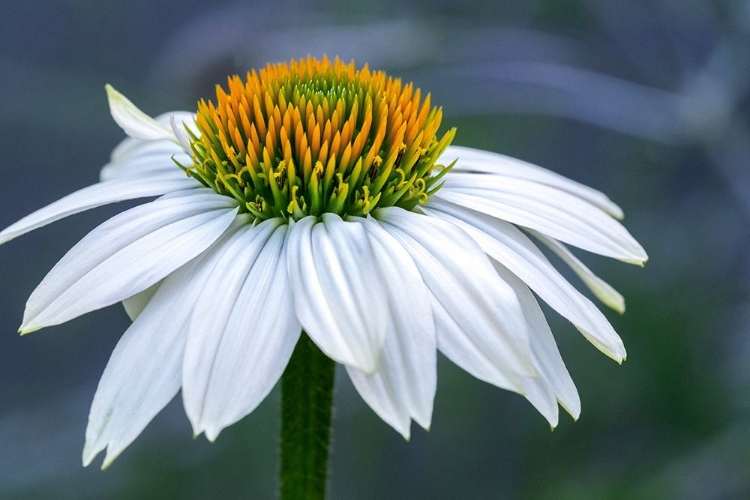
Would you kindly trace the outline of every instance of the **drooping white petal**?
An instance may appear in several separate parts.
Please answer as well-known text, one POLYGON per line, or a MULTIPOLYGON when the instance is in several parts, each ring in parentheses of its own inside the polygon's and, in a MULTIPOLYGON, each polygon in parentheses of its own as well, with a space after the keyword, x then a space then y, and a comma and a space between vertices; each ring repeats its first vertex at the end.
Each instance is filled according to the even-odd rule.
MULTIPOLYGON (((526 398, 532 405, 548 422, 553 429, 559 424, 559 408, 553 390, 542 375, 535 377, 527 377, 522 380, 523 386, 523 393, 526 398)), ((534 367, 538 372, 540 368, 538 361, 534 358, 534 367)))
POLYGON ((501 387, 521 391, 521 376, 533 376, 532 358, 524 316, 513 290, 498 277, 486 256, 472 239, 455 225, 434 218, 393 207, 376 210, 373 215, 383 226, 410 254, 430 292, 436 324, 438 347, 448 358, 477 377, 475 368, 479 363, 483 366, 481 378, 501 387))
POLYGON ((364 228, 360 222, 345 222, 335 214, 326 214, 319 220, 314 217, 306 217, 290 226, 289 245, 287 256, 289 274, 292 286, 296 314, 304 329, 321 350, 331 358, 343 364, 359 368, 369 374, 377 370, 382 345, 385 337, 388 313, 386 292, 374 266, 373 252, 364 228))
MULTIPOLYGON (((525 390, 523 386, 523 376, 513 373, 509 375, 505 373, 502 368, 503 361, 497 360, 495 355, 486 348, 486 344, 493 345, 492 332, 484 332, 484 337, 479 342, 474 339, 480 335, 473 331, 466 332, 440 303, 433 297, 432 304, 436 330, 438 350, 454 363, 475 378, 507 390, 525 394, 525 390)), ((529 353, 529 366, 533 368, 532 357, 529 353)))
POLYGON ((597 207, 567 192, 532 181, 516 178, 467 173, 451 173, 445 177, 445 185, 434 196, 521 226, 528 228, 586 250, 630 263, 641 264, 647 260, 646 252, 621 224, 597 207))
POLYGON ((86 313, 126 299, 148 288, 202 252, 221 236, 237 214, 236 202, 232 198, 220 196, 208 189, 188 190, 184 195, 157 200, 119 214, 96 228, 68 252, 49 273, 28 300, 21 331, 25 333, 64 322, 86 313))
POLYGON ((435 329, 429 291, 423 281, 418 269, 405 249, 371 217, 363 222, 373 249, 374 263, 382 277, 387 290, 390 310, 387 332, 382 351, 379 370, 370 376, 355 368, 347 367, 348 372, 358 392, 380 417, 404 436, 408 441, 410 434, 410 417, 423 427, 429 429, 437 380, 436 367, 437 350, 435 329))
POLYGON ((158 122, 153 118, 145 114, 123 95, 108 84, 105 88, 107 92, 111 115, 115 121, 130 137, 147 141, 165 139, 176 141, 176 137, 170 127, 158 122))
POLYGON ((625 301, 622 295, 609 284, 597 276, 582 262, 564 245, 558 241, 547 237, 535 231, 528 231, 549 248, 563 260, 576 274, 600 301, 621 314, 625 313, 625 301))
MULTIPOLYGON (((532 385, 543 385, 546 390, 551 392, 560 404, 575 420, 579 419, 581 408, 580 398, 574 383, 557 348, 556 343, 542 310, 528 287, 517 277, 502 265, 495 262, 494 267, 502 279, 512 286, 518 297, 530 327, 531 344, 534 355, 536 371, 540 376, 536 379, 525 379, 525 387, 529 388, 532 385)), ((555 407, 554 415, 546 416, 552 426, 556 426, 557 420, 557 411, 555 407)))
POLYGON ((189 327, 189 335, 185 353, 183 377, 183 402, 196 436, 204 431, 209 440, 214 441, 222 429, 236 422, 254 410, 272 389, 283 373, 301 333, 301 327, 294 314, 286 267, 285 238, 288 226, 280 219, 273 219, 247 229, 236 239, 224 260, 218 263, 205 287, 206 293, 197 305, 189 327))
POLYGON ((623 343, 606 318, 592 302, 575 289, 553 266, 529 238, 511 224, 440 200, 432 200, 422 209, 428 214, 446 220, 458 226, 471 236, 488 255, 505 266, 525 283, 556 311, 575 325, 583 335, 605 354, 620 363, 627 356, 623 343))
POLYGON ((447 165, 458 159, 452 172, 478 172, 527 179, 551 186, 575 195, 600 208, 614 217, 620 219, 624 217, 622 209, 614 203, 603 193, 551 171, 518 159, 496 153, 466 147, 450 145, 437 161, 447 165))
POLYGON ((183 176, 178 177, 160 175, 155 177, 119 179, 93 185, 72 193, 49 205, 34 212, 8 227, 0 233, 0 244, 4 243, 33 230, 66 217, 97 207, 121 201, 156 196, 174 191, 192 188, 200 184, 194 179, 183 176))
POLYGON ((196 302, 203 294, 203 285, 212 273, 217 261, 221 259, 236 236, 237 229, 247 224, 247 216, 239 216, 222 237, 203 254, 166 278, 153 298, 120 340, 112 354, 100 382, 90 411, 83 457, 84 466, 89 465, 100 451, 108 449, 102 468, 106 468, 142 431, 146 426, 176 395, 181 385, 184 348, 188 333, 188 319, 193 313, 196 302))
POLYGON ((123 306, 129 318, 133 321, 138 317, 145 308, 148 303, 153 297, 161 283, 161 281, 127 299, 123 300, 123 306))

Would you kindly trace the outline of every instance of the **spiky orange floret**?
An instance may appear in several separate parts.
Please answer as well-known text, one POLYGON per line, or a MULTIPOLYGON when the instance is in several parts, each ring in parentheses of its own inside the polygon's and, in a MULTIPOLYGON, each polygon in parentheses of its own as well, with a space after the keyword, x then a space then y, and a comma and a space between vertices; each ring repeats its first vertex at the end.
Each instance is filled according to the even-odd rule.
POLYGON ((353 63, 310 58, 267 66, 258 72, 249 72, 244 81, 238 75, 228 78, 228 91, 217 85, 216 102, 200 100, 196 122, 200 135, 190 134, 194 165, 186 168, 189 173, 220 193, 236 198, 244 209, 262 219, 279 216, 296 218, 330 212, 342 215, 364 216, 376 207, 395 206, 412 209, 437 189, 447 168, 434 163, 455 136, 454 128, 437 139, 443 110, 431 107, 429 94, 422 103, 420 90, 378 71, 370 71, 367 65, 358 70, 353 63))

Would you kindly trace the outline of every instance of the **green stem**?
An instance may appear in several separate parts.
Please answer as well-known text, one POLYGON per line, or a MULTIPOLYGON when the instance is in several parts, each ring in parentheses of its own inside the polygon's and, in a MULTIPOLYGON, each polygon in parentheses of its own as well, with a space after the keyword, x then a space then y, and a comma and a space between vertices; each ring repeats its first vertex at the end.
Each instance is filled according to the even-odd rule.
POLYGON ((322 352, 303 332, 282 378, 281 433, 281 500, 321 500, 325 498, 328 455, 332 409, 335 363, 322 352))

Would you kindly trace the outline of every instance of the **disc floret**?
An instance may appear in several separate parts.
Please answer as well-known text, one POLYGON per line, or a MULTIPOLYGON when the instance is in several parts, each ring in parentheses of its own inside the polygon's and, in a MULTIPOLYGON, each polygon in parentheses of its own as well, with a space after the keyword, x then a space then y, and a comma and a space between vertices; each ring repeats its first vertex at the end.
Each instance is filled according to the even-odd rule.
POLYGON ((364 216, 377 207, 396 206, 411 210, 440 188, 442 177, 451 166, 436 165, 436 160, 454 138, 455 128, 438 137, 443 110, 431 107, 429 94, 422 102, 420 90, 378 71, 370 71, 367 65, 358 70, 353 63, 310 58, 267 66, 258 72, 248 72, 244 81, 238 76, 229 77, 227 90, 216 85, 216 102, 200 100, 196 120, 197 132, 188 131, 194 164, 180 167, 219 193, 236 198, 242 209, 261 219, 280 217, 298 219, 308 215, 319 215, 329 212, 341 215, 364 216))

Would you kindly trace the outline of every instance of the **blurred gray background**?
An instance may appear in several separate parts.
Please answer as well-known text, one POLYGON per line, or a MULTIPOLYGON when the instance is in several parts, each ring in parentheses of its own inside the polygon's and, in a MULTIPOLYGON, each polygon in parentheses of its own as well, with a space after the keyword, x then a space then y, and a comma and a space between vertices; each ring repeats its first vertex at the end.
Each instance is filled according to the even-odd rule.
MULTIPOLYGON (((750 497, 750 255, 750 1, 679 0, 359 1, 204 2, 196 0, 10 1, 0 6, 0 227, 96 179, 122 133, 109 117, 103 84, 110 82, 150 114, 192 108, 229 74, 294 57, 327 54, 358 61, 413 81, 445 107, 445 124, 459 127, 456 143, 506 153, 538 164, 605 191, 626 210, 626 225, 652 257, 644 270, 588 255, 585 261, 625 295, 629 311, 623 316, 607 313, 629 349, 628 361, 620 367, 596 351, 569 325, 548 313, 555 335, 581 395, 584 413, 576 424, 565 414, 554 432, 523 398, 477 381, 441 358, 432 431, 415 430, 410 444, 372 414, 343 375, 337 381, 330 496, 334 499, 485 499, 508 498, 555 499, 726 499, 750 497)), ((216 445, 193 439, 179 399, 169 406, 107 472, 80 466, 88 408, 109 354, 129 322, 118 305, 22 338, 16 334, 27 296, 59 258, 88 231, 124 207, 117 205, 78 215, 0 247, 0 499, 273 498, 277 479, 279 393, 275 391, 253 415, 223 432, 216 445)))

